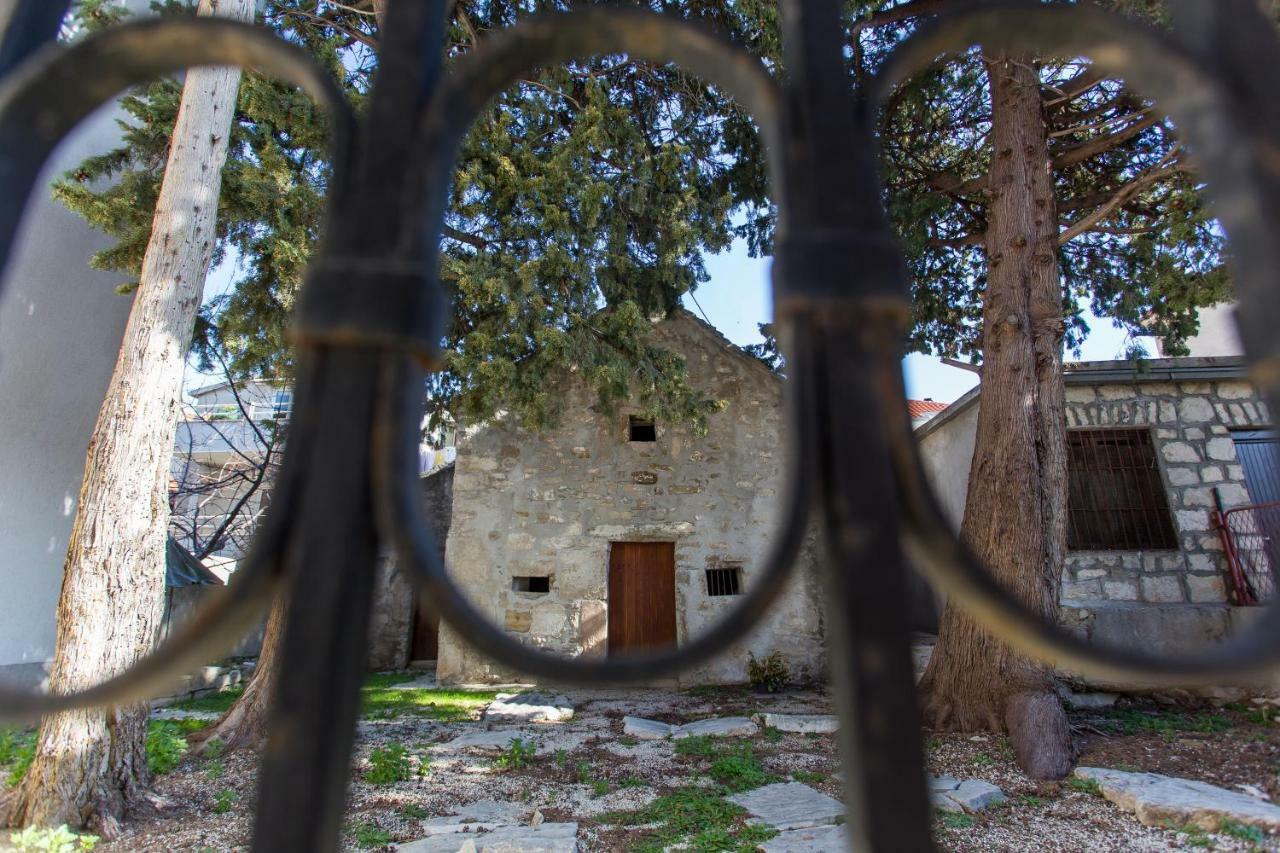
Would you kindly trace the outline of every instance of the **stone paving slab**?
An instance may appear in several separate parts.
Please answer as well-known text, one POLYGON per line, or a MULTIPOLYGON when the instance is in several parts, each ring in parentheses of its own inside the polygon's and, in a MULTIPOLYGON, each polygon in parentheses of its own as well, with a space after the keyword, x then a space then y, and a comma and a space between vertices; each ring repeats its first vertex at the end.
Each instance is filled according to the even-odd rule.
POLYGON ((850 846, 849 833, 844 825, 830 825, 821 827, 793 830, 784 832, 759 846, 766 853, 831 853, 848 850, 850 846))
POLYGON ((933 792, 936 807, 938 797, 953 800, 964 812, 975 813, 1006 800, 1006 796, 999 787, 985 781, 972 779, 963 781, 954 789, 933 792))
POLYGON ((574 706, 565 695, 536 692, 499 694, 494 702, 487 707, 483 716, 485 720, 519 722, 541 722, 552 723, 567 722, 574 717, 574 706))
POLYGON ((1280 830, 1280 807, 1247 795, 1198 781, 1176 778, 1153 773, 1129 772, 1104 768, 1078 767, 1073 774, 1078 778, 1094 780, 1099 786, 1104 797, 1121 808, 1135 813, 1140 822, 1149 826, 1160 826, 1168 822, 1178 825, 1194 824, 1208 831, 1217 831, 1223 819, 1260 827, 1269 831, 1280 830))
POLYGON ((430 836, 468 832, 472 833, 493 830, 500 827, 521 823, 532 810, 517 803, 483 800, 456 807, 451 815, 434 817, 424 821, 422 827, 425 835, 430 836))
POLYGON ((399 846, 395 849, 404 853, 575 853, 578 849, 577 839, 578 823, 544 823, 537 826, 504 826, 485 833, 460 833, 426 837, 399 846))
POLYGON ((811 828, 833 824, 845 816, 845 808, 839 801, 801 783, 790 782, 772 784, 746 792, 730 796, 725 799, 744 808, 759 821, 781 831, 811 828))
POLYGON ((643 740, 652 740, 663 739, 671 737, 676 727, 666 723, 637 717, 627 716, 623 718, 623 731, 624 735, 643 740))
POLYGON ((805 715, 792 714, 766 713, 761 715, 764 726, 777 729, 782 732, 797 733, 809 733, 830 734, 838 731, 838 718, 833 715, 809 714, 805 715))
POLYGON ((747 717, 725 717, 705 719, 674 727, 672 735, 673 739, 682 739, 696 736, 729 737, 753 736, 759 733, 759 728, 757 724, 747 717))

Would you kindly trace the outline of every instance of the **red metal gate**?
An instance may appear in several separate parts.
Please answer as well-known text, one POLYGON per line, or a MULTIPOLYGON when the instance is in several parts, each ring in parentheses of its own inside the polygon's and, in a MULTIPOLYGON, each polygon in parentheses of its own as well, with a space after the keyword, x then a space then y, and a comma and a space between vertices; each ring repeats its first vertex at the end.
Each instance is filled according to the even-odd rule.
POLYGON ((1239 506, 1225 511, 1221 505, 1214 513, 1214 522, 1222 541, 1227 560, 1227 579, 1232 603, 1238 605, 1256 605, 1268 602, 1275 593, 1275 573, 1280 564, 1280 501, 1239 506))

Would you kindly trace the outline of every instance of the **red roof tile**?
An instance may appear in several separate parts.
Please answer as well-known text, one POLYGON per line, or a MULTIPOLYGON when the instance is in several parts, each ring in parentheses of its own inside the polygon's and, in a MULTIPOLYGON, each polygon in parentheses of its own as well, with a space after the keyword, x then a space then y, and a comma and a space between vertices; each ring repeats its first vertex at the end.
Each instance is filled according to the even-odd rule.
POLYGON ((932 400, 919 400, 909 399, 907 403, 910 416, 913 420, 937 414, 947 408, 949 404, 937 402, 932 400))

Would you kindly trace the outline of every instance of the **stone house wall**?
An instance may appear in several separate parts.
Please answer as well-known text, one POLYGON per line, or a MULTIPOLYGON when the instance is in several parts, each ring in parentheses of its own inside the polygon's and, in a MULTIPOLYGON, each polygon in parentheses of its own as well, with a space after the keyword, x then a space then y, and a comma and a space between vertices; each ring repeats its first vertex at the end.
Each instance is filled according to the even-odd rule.
POLYGON ((1230 429, 1270 427, 1270 414, 1251 384, 1243 380, 1069 385, 1066 390, 1066 418, 1068 428, 1149 426, 1180 549, 1173 550, 1069 552, 1062 578, 1062 603, 1073 605, 1094 602, 1225 603, 1225 555, 1217 532, 1211 529, 1215 487, 1227 508, 1251 502, 1230 429))
MULTIPOLYGON (((599 411, 594 392, 570 376, 562 384, 563 414, 559 425, 536 433, 524 430, 504 416, 460 434, 454 488, 455 500, 446 556, 454 579, 480 610, 516 640, 565 656, 605 655, 608 632, 608 571, 610 542, 661 541, 675 543, 677 642, 686 643, 739 601, 739 596, 708 596, 705 569, 738 565, 744 587, 750 586, 772 542, 784 495, 783 381, 685 311, 655 325, 655 343, 685 355, 691 384, 726 407, 710 416, 708 435, 699 437, 686 427, 657 422, 655 442, 628 441, 628 417, 638 410, 599 411), (549 593, 513 590, 514 576, 549 577, 549 593)), ((795 674, 822 672, 822 623, 811 576, 812 548, 807 546, 786 592, 751 635, 719 658, 681 675, 688 682, 743 682, 748 649, 758 656, 779 650, 795 674)), ((442 681, 504 681, 516 677, 465 645, 447 626, 441 626, 438 674, 442 681)))

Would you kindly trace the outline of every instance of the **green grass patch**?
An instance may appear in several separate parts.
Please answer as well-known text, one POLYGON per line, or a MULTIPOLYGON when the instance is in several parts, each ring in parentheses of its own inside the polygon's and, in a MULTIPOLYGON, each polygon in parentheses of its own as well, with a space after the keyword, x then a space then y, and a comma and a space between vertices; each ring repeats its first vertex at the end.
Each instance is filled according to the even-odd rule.
POLYGON ((370 675, 361 690, 362 715, 368 718, 388 718, 398 716, 410 716, 423 717, 444 722, 461 722, 471 720, 480 709, 496 699, 497 691, 472 691, 452 689, 393 689, 395 685, 419 678, 419 673, 406 672, 370 675))
POLYGON ((1228 819, 1222 819, 1219 824, 1218 830, 1221 834, 1259 846, 1263 844, 1266 839, 1266 835, 1260 827, 1228 819))
POLYGON ((428 810, 424 807, 418 804, 406 804, 397 810, 397 815, 406 820, 423 820, 430 816, 428 810))
POLYGON ((966 829, 972 827, 975 823, 975 819, 971 816, 966 814, 955 812, 940 812, 940 820, 943 826, 950 829, 966 829))
POLYGON ((1122 708, 1107 709, 1103 723, 1114 732, 1126 734, 1156 733, 1169 742, 1180 732, 1212 733, 1222 732, 1231 728, 1233 724, 1230 718, 1221 714, 1207 712, 1187 713, 1169 710, 1122 708))
POLYGON ((173 703, 170 707, 177 710, 221 713, 227 711, 244 692, 243 687, 233 687, 222 691, 199 697, 181 700, 173 703))
POLYGON ((745 810, 705 788, 683 787, 662 796, 646 807, 633 811, 601 814, 597 818, 601 823, 624 826, 659 824, 657 828, 634 834, 628 838, 628 849, 637 853, 654 853, 679 844, 696 853, 719 853, 723 851, 754 851, 758 846, 776 835, 776 831, 765 827, 744 824, 745 810))
POLYGON ((215 796, 213 812, 217 814, 224 814, 230 811, 238 797, 235 791, 229 788, 221 789, 215 796))
POLYGON ((648 783, 642 778, 634 776, 628 776, 619 782, 619 788, 625 789, 630 788, 641 788, 648 787, 648 783))
POLYGON ((1018 797, 1019 803, 1026 807, 1037 808, 1044 806, 1048 801, 1046 798, 1034 795, 1024 794, 1018 797))
POLYGON ((780 742, 784 736, 783 732, 775 727, 768 726, 764 728, 763 735, 764 738, 767 742, 774 743, 780 742))
POLYGON ((796 781, 809 784, 818 784, 826 781, 828 777, 824 773, 801 770, 796 770, 791 773, 792 778, 796 781))
POLYGON ((709 758, 717 755, 717 744, 715 738, 703 735, 698 735, 677 740, 675 744, 675 753, 680 756, 688 757, 709 758))
POLYGON ((392 834, 370 822, 362 821, 351 825, 350 831, 357 847, 361 849, 380 848, 390 844, 393 840, 392 834))
POLYGON ((1095 779, 1077 777, 1073 777, 1067 780, 1066 785, 1068 789, 1079 793, 1083 793, 1101 797, 1103 795, 1102 790, 1099 784, 1095 779))
POLYGON ((19 784, 34 759, 37 736, 37 729, 0 729, 0 778, 8 788, 19 784))

